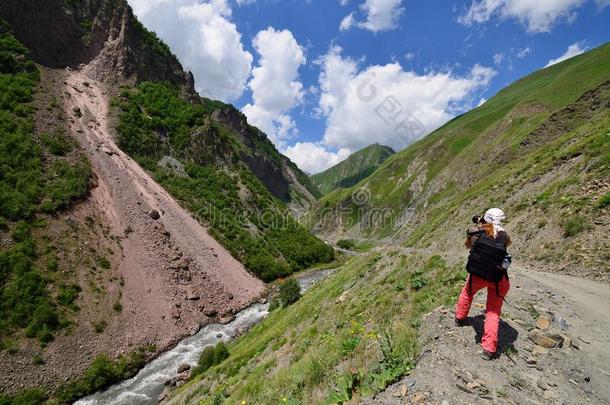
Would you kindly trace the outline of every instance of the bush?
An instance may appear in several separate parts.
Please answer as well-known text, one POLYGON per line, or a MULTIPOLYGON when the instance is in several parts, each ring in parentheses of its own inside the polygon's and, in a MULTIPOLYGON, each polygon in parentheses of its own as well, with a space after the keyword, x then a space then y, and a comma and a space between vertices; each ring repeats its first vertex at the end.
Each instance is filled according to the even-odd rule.
POLYGON ((342 239, 337 242, 337 246, 343 249, 351 250, 356 244, 356 241, 351 239, 342 239))
POLYGON ((23 242, 31 238, 30 225, 24 221, 19 221, 15 226, 11 235, 14 241, 18 243, 23 242))
POLYGON ((5 351, 10 354, 13 354, 17 352, 18 348, 17 342, 14 340, 10 338, 3 338, 5 339, 0 339, 0 351, 5 351))
POLYGON ((82 397, 93 393, 132 376, 145 364, 144 349, 139 349, 127 356, 122 356, 115 360, 111 360, 105 355, 98 355, 93 361, 81 379, 67 384, 59 388, 56 394, 58 400, 62 403, 71 403, 82 397))
POLYGON ((113 304, 113 310, 118 313, 122 312, 123 308, 121 303, 119 302, 121 301, 115 301, 113 304))
POLYGON ((37 337, 41 343, 46 344, 54 339, 53 332, 58 330, 60 327, 60 322, 59 317, 55 309, 51 304, 44 302, 36 307, 32 316, 32 318, 28 326, 25 331, 26 336, 31 337, 37 337))
POLYGON ((103 319, 102 321, 94 322, 91 323, 94 329, 95 333, 102 333, 105 329, 107 325, 107 324, 103 319))
POLYGON ((73 302, 78 298, 80 292, 82 291, 81 287, 77 284, 72 284, 68 286, 64 285, 61 286, 57 297, 57 301, 61 304, 74 310, 78 310, 78 306, 73 302))
POLYGON ((282 282, 279 287, 279 292, 277 298, 282 307, 288 306, 299 300, 301 296, 300 287, 296 279, 292 277, 282 282))
POLYGON ((73 146, 73 142, 62 132, 58 132, 52 135, 47 133, 41 135, 41 139, 43 143, 47 148, 51 154, 58 156, 63 156, 72 150, 73 146))
POLYGON ((281 303, 277 297, 275 297, 271 299, 268 310, 271 312, 277 309, 281 308, 281 303))
POLYGON ((48 270, 52 272, 56 272, 57 271, 59 266, 58 261, 56 258, 51 258, 47 260, 47 262, 46 266, 48 270))
POLYGON ((598 199, 596 205, 599 208, 604 208, 610 206, 610 193, 608 193, 598 199))
POLYGON ((96 263, 101 267, 104 269, 110 269, 111 265, 110 261, 106 258, 102 256, 98 256, 97 258, 96 256, 96 263))
POLYGON ((42 211, 49 213, 65 207, 77 199, 83 197, 87 194, 89 186, 90 167, 87 162, 83 160, 76 164, 72 165, 65 161, 61 160, 53 163, 49 170, 49 175, 51 180, 46 183, 44 190, 44 195, 41 207, 42 211))
POLYGON ((571 237, 576 235, 588 229, 590 229, 590 225, 586 219, 582 217, 575 217, 568 220, 564 223, 564 237, 571 237))
POLYGON ((0 405, 42 405, 47 401, 47 396, 42 390, 38 389, 31 389, 22 392, 13 396, 11 396, 0 394, 0 405))
POLYGON ((427 281, 426 280, 423 276, 423 272, 420 270, 412 274, 410 278, 410 282, 409 284, 411 289, 417 291, 421 289, 427 285, 427 281))
POLYGON ((32 363, 36 365, 41 365, 45 364, 45 362, 42 356, 43 355, 36 353, 32 358, 32 363))
POLYGON ((203 351, 201 355, 197 365, 191 372, 190 377, 192 378, 197 375, 201 374, 210 368, 220 363, 224 360, 229 357, 229 352, 226 346, 223 342, 218 342, 215 347, 210 346, 206 347, 203 351))
POLYGON ((341 356, 345 357, 350 355, 356 348, 360 343, 361 341, 360 337, 356 336, 351 336, 342 341, 340 352, 341 356))

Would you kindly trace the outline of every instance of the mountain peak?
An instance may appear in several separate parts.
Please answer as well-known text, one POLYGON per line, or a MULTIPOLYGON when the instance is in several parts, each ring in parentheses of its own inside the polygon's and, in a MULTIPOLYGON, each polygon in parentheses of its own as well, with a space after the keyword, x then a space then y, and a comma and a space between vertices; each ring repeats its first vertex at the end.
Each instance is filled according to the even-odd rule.
POLYGON ((344 188, 353 186, 360 181, 369 176, 388 158, 396 152, 392 148, 378 143, 373 143, 351 154, 347 159, 328 169, 311 177, 312 182, 316 185, 322 194, 326 194, 340 187, 344 188))

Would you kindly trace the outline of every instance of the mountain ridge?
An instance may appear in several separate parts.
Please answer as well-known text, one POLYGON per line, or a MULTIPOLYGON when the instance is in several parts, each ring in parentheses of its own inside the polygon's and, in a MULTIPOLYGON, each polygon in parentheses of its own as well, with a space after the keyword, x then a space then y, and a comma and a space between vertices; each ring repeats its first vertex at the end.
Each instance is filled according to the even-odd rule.
MULTIPOLYGON (((606 90, 609 43, 596 49, 529 75, 508 86, 481 106, 453 119, 423 139, 391 157, 371 176, 350 189, 336 191, 323 197, 305 218, 312 227, 327 237, 376 237, 417 246, 440 243, 432 237, 437 226, 446 229, 457 225, 449 213, 459 212, 461 216, 469 216, 487 206, 506 200, 505 211, 531 235, 542 229, 550 234, 552 245, 547 247, 546 258, 537 263, 544 268, 552 269, 554 252, 574 248, 569 239, 562 237, 562 228, 570 228, 572 222, 581 223, 576 239, 587 238, 582 229, 590 227, 595 235, 601 228, 587 220, 586 211, 595 216, 597 200, 608 192, 604 174, 606 157, 602 151, 606 90), (581 201, 579 211, 569 214, 562 211, 560 200, 570 195, 563 188, 573 189, 581 201), (524 216, 528 212, 549 217, 539 228, 524 216), (364 205, 356 205, 351 199, 351 194, 361 191, 370 196, 364 205), (371 214, 384 212, 391 216, 390 220, 369 221, 371 214), (587 185, 584 190, 576 190, 576 179, 569 184, 570 175, 587 185), (349 214, 348 210, 333 210, 328 207, 350 207, 356 214, 349 214), (478 207, 470 205, 478 194, 478 207), (582 151, 575 151, 576 145, 580 145, 582 151), (524 189, 517 192, 517 183, 524 189), (516 190, 513 196, 508 190, 516 190), (529 196, 523 190, 534 194, 529 196)), ((589 273, 595 274, 594 264, 601 259, 597 244, 587 252, 589 273)), ((539 257, 533 244, 516 245, 530 258, 539 257)), ((579 271, 575 261, 564 260, 563 265, 579 271)), ((457 235, 453 235, 444 243, 455 243, 457 235)))
POLYGON ((320 173, 310 176, 311 180, 318 188, 322 194, 327 194, 338 188, 349 188, 363 179, 369 176, 389 157, 396 152, 392 148, 378 144, 371 144, 353 153, 341 162, 320 173))

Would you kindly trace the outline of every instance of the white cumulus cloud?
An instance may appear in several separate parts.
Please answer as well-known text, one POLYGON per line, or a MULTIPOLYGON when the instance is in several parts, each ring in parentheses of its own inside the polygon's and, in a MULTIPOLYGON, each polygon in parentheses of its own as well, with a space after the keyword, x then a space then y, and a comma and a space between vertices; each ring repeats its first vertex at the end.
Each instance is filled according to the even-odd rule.
POLYGON ((322 69, 319 81, 321 92, 319 103, 319 113, 327 118, 327 126, 321 144, 327 148, 357 150, 374 142, 401 149, 443 124, 456 114, 476 104, 478 100, 476 93, 487 85, 496 72, 487 66, 475 65, 465 76, 458 76, 450 72, 431 72, 421 75, 414 72, 404 70, 400 64, 373 65, 359 70, 357 60, 342 57, 340 47, 334 45, 320 61, 322 69))
POLYGON ((349 29, 354 26, 374 32, 386 31, 397 28, 399 19, 404 12, 402 5, 402 0, 365 0, 359 7, 364 14, 364 19, 359 21, 356 18, 353 12, 347 15, 340 23, 340 30, 344 31, 349 29))
POLYGON ((282 152, 287 156, 303 170, 307 173, 312 174, 318 173, 327 169, 339 163, 350 155, 350 150, 346 148, 341 149, 335 152, 332 151, 327 147, 319 143, 309 142, 299 142, 294 145, 288 147, 282 152))
POLYGON ((253 103, 244 106, 243 111, 248 119, 249 123, 258 127, 281 149, 285 146, 285 140, 297 134, 296 125, 288 113, 294 107, 301 103, 304 95, 303 85, 298 79, 298 68, 307 61, 303 50, 289 30, 278 31, 270 27, 265 30, 259 32, 253 40, 253 45, 259 55, 258 65, 252 71, 252 78, 248 85, 252 91, 253 103))
POLYGON ((149 29, 156 32, 170 47, 177 56, 185 68, 193 73, 197 91, 205 96, 230 102, 240 97, 244 90, 251 70, 252 55, 244 49, 236 25, 230 20, 231 10, 226 0, 128 0, 139 20, 149 29))
POLYGON ((574 20, 576 16, 576 9, 583 5, 587 0, 473 0, 465 14, 459 17, 458 21, 463 24, 468 25, 487 22, 495 17, 502 19, 516 19, 525 24, 528 32, 548 32, 558 20, 564 19, 570 22, 574 20))
POLYGON ((588 49, 580 43, 577 42, 570 45, 564 53, 560 56, 554 59, 549 60, 545 67, 547 67, 558 63, 578 55, 581 54, 588 49))

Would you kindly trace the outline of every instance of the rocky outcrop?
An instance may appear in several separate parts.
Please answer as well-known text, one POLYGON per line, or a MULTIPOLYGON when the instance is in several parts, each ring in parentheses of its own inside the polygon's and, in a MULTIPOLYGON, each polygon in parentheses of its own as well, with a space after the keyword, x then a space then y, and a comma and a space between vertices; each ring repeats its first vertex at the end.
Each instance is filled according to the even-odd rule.
POLYGON ((185 170, 184 165, 179 161, 173 157, 169 156, 165 156, 157 162, 157 165, 164 168, 170 170, 174 174, 179 177, 189 177, 185 170))
POLYGON ((299 216, 314 203, 319 195, 317 188, 310 182, 308 177, 292 162, 285 156, 280 154, 264 133, 258 129, 248 124, 245 115, 233 107, 227 106, 217 110, 212 113, 213 120, 229 128, 237 136, 240 143, 245 146, 240 155, 240 159, 244 161, 249 168, 275 197, 287 203, 293 213, 299 216))
POLYGON ((82 64, 88 64, 87 75, 110 85, 111 90, 122 84, 149 80, 170 82, 180 87, 185 95, 192 100, 198 99, 192 74, 183 70, 179 62, 166 45, 139 23, 125 0, 91 0, 75 1, 53 0, 5 0, 0 5, 0 16, 10 24, 17 38, 29 48, 35 61, 48 67, 70 67, 75 68, 82 64))

